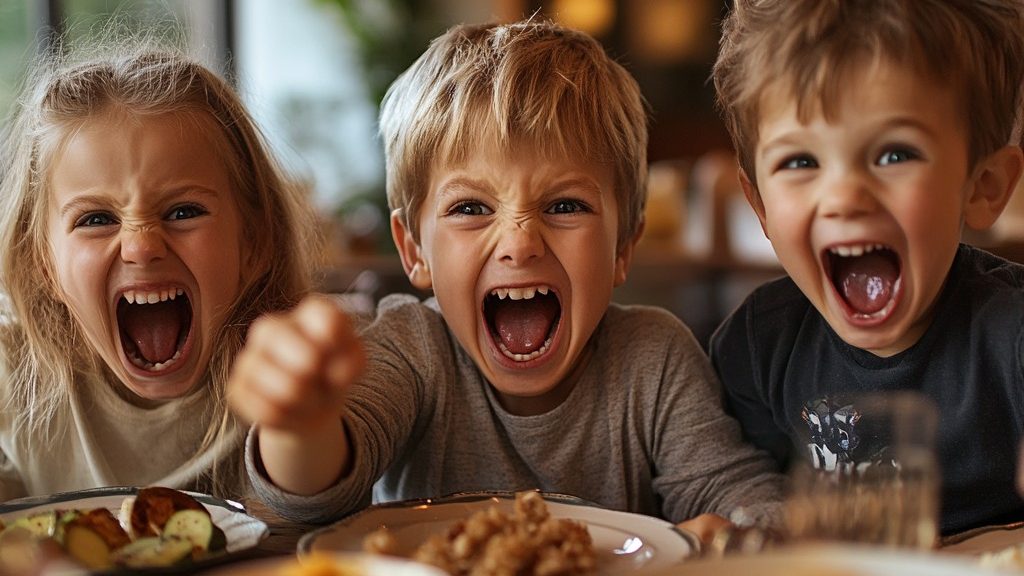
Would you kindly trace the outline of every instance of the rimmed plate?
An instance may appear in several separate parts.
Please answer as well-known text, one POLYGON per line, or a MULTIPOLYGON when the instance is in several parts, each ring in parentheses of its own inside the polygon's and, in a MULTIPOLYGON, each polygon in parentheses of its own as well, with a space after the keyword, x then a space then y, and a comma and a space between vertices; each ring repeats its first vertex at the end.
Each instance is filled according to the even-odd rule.
MULTIPOLYGON (((200 493, 186 492, 205 506, 210 513, 214 523, 224 531, 227 543, 225 553, 211 555, 184 568, 147 568, 132 571, 158 574, 170 574, 188 572, 239 558, 269 535, 268 526, 260 520, 248 515, 241 504, 200 493)), ((84 509, 107 508, 117 517, 124 498, 137 495, 138 487, 106 487, 35 497, 29 497, 9 501, 0 505, 0 520, 8 524, 21 517, 56 509, 84 509)))
POLYGON ((1008 524, 987 526, 975 528, 959 534, 945 538, 941 550, 945 552, 972 555, 978 555, 988 552, 996 552, 1011 546, 1024 544, 1024 522, 1016 522, 1008 524))
POLYGON ((369 554, 340 553, 318 554, 301 558, 294 557, 265 559, 236 563, 203 573, 207 576, 288 576, 306 573, 313 574, 349 574, 361 576, 447 576, 447 574, 435 567, 396 558, 369 554))
POLYGON ((690 562, 670 570, 658 571, 650 576, 745 576, 753 574, 760 576, 824 575, 833 576, 974 576, 989 573, 973 558, 949 556, 934 552, 913 552, 873 546, 841 545, 824 545, 799 545, 767 551, 759 554, 730 556, 723 559, 707 559, 690 562))
MULTIPOLYGON (((618 575, 674 566, 699 554, 699 541, 694 535, 676 528, 673 524, 653 517, 601 508, 577 497, 551 493, 542 493, 550 514, 556 518, 568 518, 585 523, 592 538, 597 554, 598 575, 618 575)), ((300 539, 298 546, 300 556, 320 552, 360 551, 364 536, 386 525, 398 541, 399 552, 409 554, 432 534, 443 533, 450 524, 466 518, 476 512, 495 506, 508 513, 513 510, 514 492, 481 492, 454 495, 442 498, 413 500, 373 505, 330 526, 311 532, 300 539)))

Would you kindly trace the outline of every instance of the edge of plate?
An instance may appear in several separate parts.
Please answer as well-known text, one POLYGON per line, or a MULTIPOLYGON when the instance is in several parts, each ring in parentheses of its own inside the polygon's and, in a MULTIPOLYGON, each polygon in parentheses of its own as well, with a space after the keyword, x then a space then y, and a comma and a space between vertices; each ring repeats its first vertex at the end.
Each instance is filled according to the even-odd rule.
MULTIPOLYGON (((31 496, 16 499, 0 504, 0 514, 14 513, 38 507, 94 498, 115 497, 124 497, 136 495, 140 487, 128 486, 111 486, 63 492, 40 496, 31 496)), ((218 565, 244 558, 252 552, 255 546, 215 555, 199 560, 187 568, 181 567, 151 567, 134 570, 117 569, 110 571, 102 571, 89 573, 96 575, 144 574, 148 575, 171 574, 177 575, 186 573, 192 570, 211 568, 218 565)), ((269 526, 262 520, 248 514, 243 505, 237 502, 223 499, 207 494, 184 490, 179 490, 188 494, 204 505, 208 505, 224 509, 232 513, 244 515, 251 521, 259 525, 257 542, 265 540, 269 535, 269 526)))
MULTIPOLYGON (((494 498, 513 499, 518 491, 472 491, 456 493, 436 498, 418 498, 374 504, 347 515, 335 522, 307 533, 300 538, 296 548, 299 555, 309 555, 312 551, 313 542, 322 535, 379 509, 397 508, 483 501, 494 498)), ((660 518, 624 511, 610 509, 580 497, 566 494, 533 490, 541 494, 545 501, 562 504, 596 508, 614 513, 638 516, 648 520, 663 522, 665 528, 675 533, 690 546, 692 557, 700 557, 702 550, 700 540, 696 535, 660 518)))
MULTIPOLYGON (((115 486, 111 487, 102 487, 73 491, 63 492, 40 496, 32 496, 14 499, 0 504, 0 514, 6 514, 36 507, 49 505, 76 500, 116 496, 131 496, 136 494, 141 487, 125 486, 115 486)), ((248 515, 243 505, 237 502, 223 499, 207 494, 183 490, 179 490, 190 495, 199 502, 227 509, 234 512, 248 515)))
POLYGON ((991 532, 998 531, 1009 531, 1024 528, 1024 521, 1010 522, 1012 523, 976 527, 965 531, 942 538, 940 549, 950 546, 960 544, 975 537, 991 532))

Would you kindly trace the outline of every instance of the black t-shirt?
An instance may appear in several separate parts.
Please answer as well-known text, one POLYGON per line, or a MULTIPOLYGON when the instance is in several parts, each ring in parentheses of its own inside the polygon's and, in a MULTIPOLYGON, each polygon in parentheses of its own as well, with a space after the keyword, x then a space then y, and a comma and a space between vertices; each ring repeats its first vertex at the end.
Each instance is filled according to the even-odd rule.
MULTIPOLYGON (((748 440, 772 453, 783 468, 788 465, 795 445, 813 448, 798 455, 802 458, 815 458, 814 446, 839 441, 838 449, 823 451, 828 457, 845 454, 841 430, 836 439, 825 438, 805 419, 809 412, 842 419, 843 395, 865 392, 915 390, 933 398, 938 408, 937 449, 942 475, 940 528, 944 536, 982 525, 1024 519, 1024 502, 1014 487, 1019 447, 1024 419, 1024 267, 966 245, 961 245, 939 299, 932 324, 914 347, 884 359, 842 341, 788 277, 761 286, 717 329, 710 342, 711 359, 722 381, 729 409, 741 424, 748 440)), ((855 458, 870 459, 872 447, 864 444, 855 458)))

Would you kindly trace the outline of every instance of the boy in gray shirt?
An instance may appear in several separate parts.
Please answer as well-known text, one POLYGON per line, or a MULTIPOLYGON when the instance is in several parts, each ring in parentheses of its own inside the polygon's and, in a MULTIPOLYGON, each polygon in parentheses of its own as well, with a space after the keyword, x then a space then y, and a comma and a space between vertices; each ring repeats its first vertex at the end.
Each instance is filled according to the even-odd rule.
POLYGON ((374 321, 359 333, 344 313, 324 298, 309 299, 288 315, 266 317, 254 325, 231 378, 229 400, 238 414, 256 424, 248 439, 247 464, 256 490, 272 509, 287 517, 316 522, 340 518, 368 502, 442 496, 460 491, 537 489, 572 494, 610 508, 664 517, 702 533, 740 507, 765 524, 775 521, 782 484, 766 455, 741 442, 738 425, 722 411, 718 382, 695 338, 677 318, 657 308, 610 305, 613 288, 624 282, 642 223, 645 196, 647 131, 644 105, 636 83, 591 37, 543 21, 503 25, 459 26, 442 35, 390 88, 381 111, 394 239, 411 284, 435 295, 424 303, 409 295, 384 298, 374 321))

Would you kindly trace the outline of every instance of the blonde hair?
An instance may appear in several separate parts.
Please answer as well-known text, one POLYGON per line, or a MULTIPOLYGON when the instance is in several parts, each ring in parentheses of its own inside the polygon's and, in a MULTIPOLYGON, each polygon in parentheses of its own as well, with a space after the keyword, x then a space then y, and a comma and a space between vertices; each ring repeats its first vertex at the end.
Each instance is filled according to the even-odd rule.
POLYGON ((961 115, 950 122, 961 121, 969 134, 969 163, 974 163, 1007 144, 1020 145, 1021 86, 1024 77, 1024 7, 1020 0, 738 0, 724 22, 720 50, 712 73, 719 106, 732 138, 743 170, 752 180, 755 176, 753 156, 758 137, 759 109, 763 93, 778 84, 796 99, 798 114, 804 120, 817 108, 828 118, 849 80, 849 72, 858 65, 880 61, 899 64, 951 88, 958 99, 961 115))
POLYGON ((221 133, 216 139, 239 204, 244 237, 250 244, 253 265, 220 333, 211 337, 216 346, 201 384, 209 387, 215 404, 200 452, 210 447, 235 426, 223 396, 231 362, 243 343, 247 326, 260 314, 289 307, 310 290, 318 252, 313 212, 303 193, 282 172, 240 99, 227 82, 179 50, 141 41, 101 49, 96 55, 42 56, 34 67, 5 135, 0 186, 0 285, 4 292, 0 352, 10 376, 5 386, 3 409, 15 415, 16 429, 51 442, 55 439, 47 428, 49 421, 66 410, 77 385, 86 381, 114 378, 95 350, 91 348, 57 288, 46 233, 50 170, 68 137, 86 121, 113 111, 140 116, 179 113, 212 120, 201 123, 221 133))
POLYGON ((624 68, 609 57, 599 43, 590 36, 543 21, 526 21, 512 24, 459 25, 434 40, 421 57, 390 86, 382 102, 379 126, 385 149, 388 199, 391 210, 399 210, 405 225, 418 241, 418 215, 427 190, 431 167, 460 163, 480 144, 496 144, 500 150, 511 151, 515 146, 528 145, 543 157, 565 157, 597 162, 614 167, 619 214, 619 247, 639 233, 646 194, 647 111, 636 81, 624 68))

